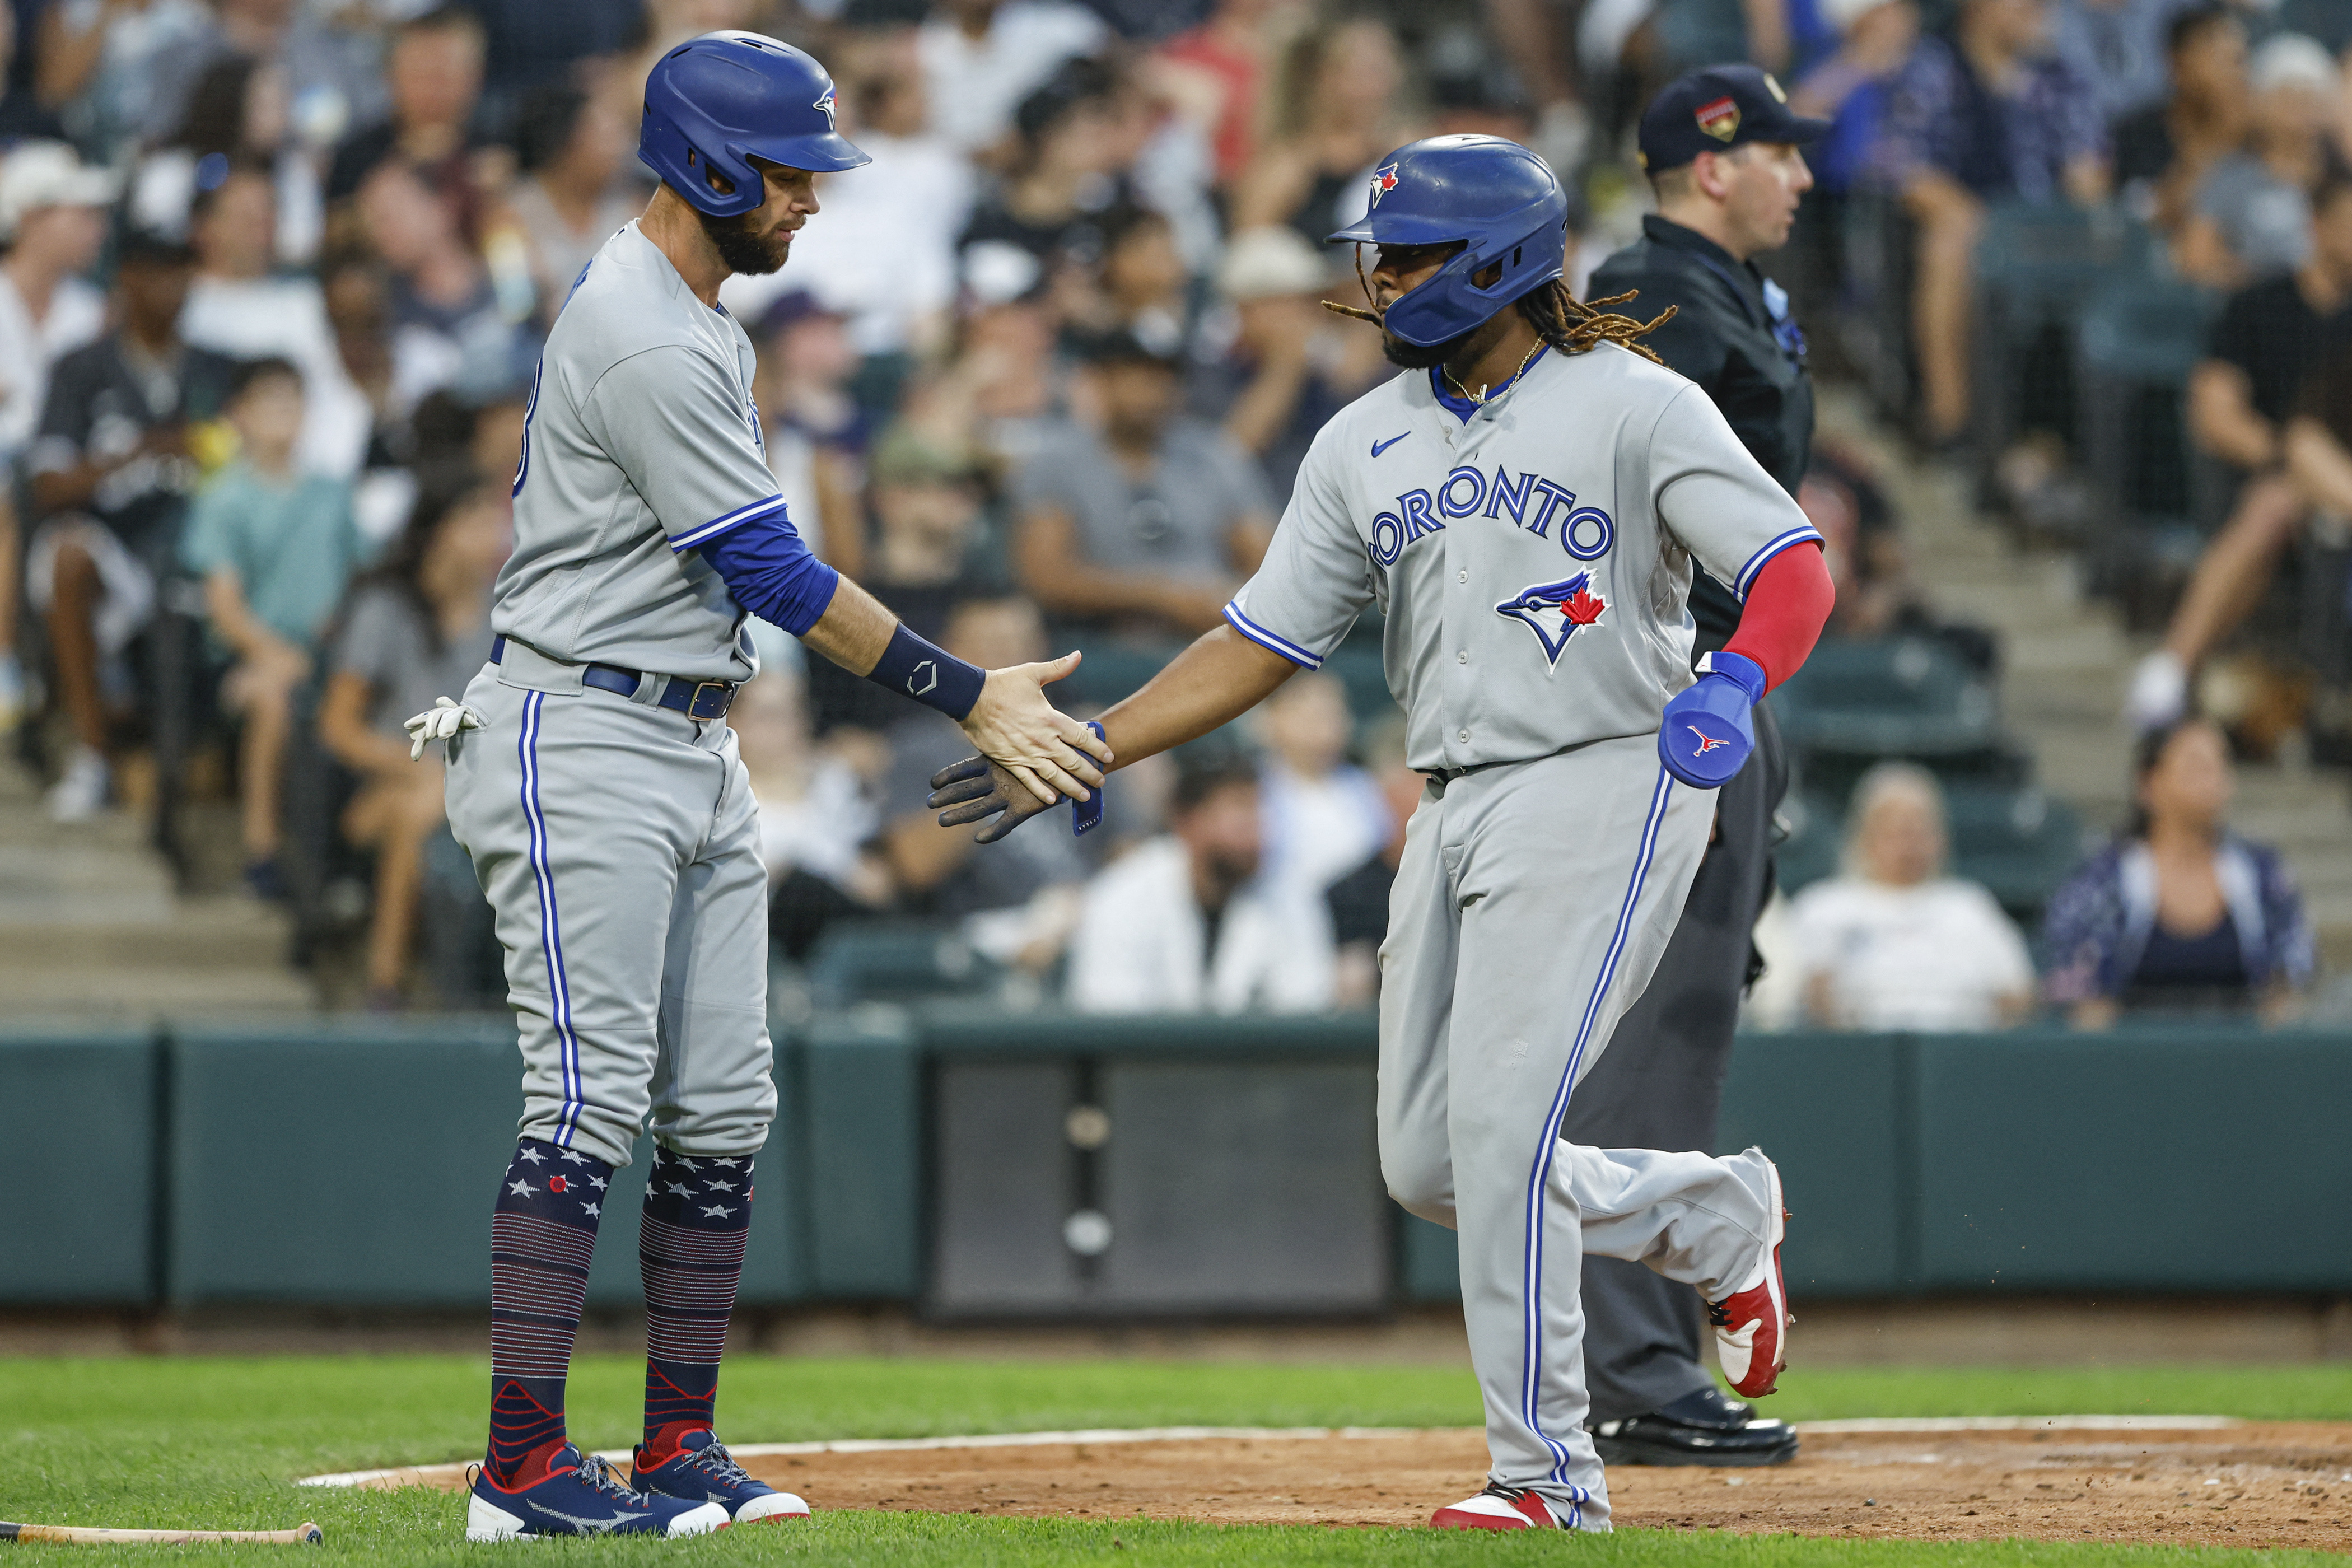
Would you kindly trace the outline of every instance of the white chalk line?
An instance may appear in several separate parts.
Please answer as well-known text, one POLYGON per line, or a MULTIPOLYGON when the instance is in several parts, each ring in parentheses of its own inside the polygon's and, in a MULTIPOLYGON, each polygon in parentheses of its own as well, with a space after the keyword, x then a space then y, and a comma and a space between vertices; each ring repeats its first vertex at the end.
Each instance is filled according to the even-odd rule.
MULTIPOLYGON (((1342 1440, 1395 1438, 1476 1431, 1473 1428, 1169 1426, 985 1434, 909 1438, 857 1438, 729 1446, 729 1452, 739 1458, 827 1454, 850 1454, 1212 1440, 1342 1440)), ((2211 1415, 2054 1415, 1847 1419, 1795 1423, 1800 1435, 1906 1434, 2032 1430, 2065 1431, 2195 1431, 2222 1429, 2242 1424, 2234 1418, 2211 1415)), ((441 1464, 341 1472, 301 1478, 295 1484, 311 1487, 427 1485, 461 1478, 470 1460, 441 1464)), ((630 1449, 603 1451, 600 1457, 615 1463, 627 1463, 630 1449)))

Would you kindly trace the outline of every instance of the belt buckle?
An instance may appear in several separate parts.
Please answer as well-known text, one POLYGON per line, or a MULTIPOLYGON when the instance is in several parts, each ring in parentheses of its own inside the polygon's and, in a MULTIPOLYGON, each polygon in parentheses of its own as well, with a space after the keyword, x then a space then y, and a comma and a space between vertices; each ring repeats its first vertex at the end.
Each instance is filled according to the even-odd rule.
POLYGON ((687 707, 688 716, 698 721, 707 721, 723 718, 731 705, 732 683, 720 680, 707 680, 697 683, 687 707), (705 712, 705 692, 715 692, 715 707, 705 712))

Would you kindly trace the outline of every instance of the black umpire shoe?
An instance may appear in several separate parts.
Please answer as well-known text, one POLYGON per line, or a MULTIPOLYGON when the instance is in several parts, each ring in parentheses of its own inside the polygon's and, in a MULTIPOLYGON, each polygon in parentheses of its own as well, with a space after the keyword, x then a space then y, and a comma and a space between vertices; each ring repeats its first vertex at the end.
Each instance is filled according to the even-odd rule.
POLYGON ((1785 1420, 1754 1416, 1752 1406, 1729 1398, 1711 1385, 1684 1396, 1651 1413, 1621 1420, 1595 1423, 1591 1427, 1598 1455, 1606 1465, 1759 1467, 1786 1463, 1795 1457, 1799 1447, 1797 1432, 1785 1420))

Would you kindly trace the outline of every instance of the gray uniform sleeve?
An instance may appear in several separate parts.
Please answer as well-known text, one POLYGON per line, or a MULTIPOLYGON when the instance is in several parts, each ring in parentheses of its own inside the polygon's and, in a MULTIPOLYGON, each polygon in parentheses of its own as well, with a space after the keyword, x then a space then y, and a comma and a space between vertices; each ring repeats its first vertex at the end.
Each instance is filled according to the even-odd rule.
POLYGON ((655 513, 675 552, 689 550, 753 519, 783 510, 783 500, 763 455, 748 399, 739 399, 719 367, 701 353, 680 345, 652 348, 622 360, 603 374, 582 407, 583 421, 655 513))
POLYGON ((1820 542, 1822 537, 1794 501, 1738 440, 1717 408, 1700 387, 1686 384, 1663 409, 1650 440, 1650 477, 1654 510, 1663 528, 1712 574, 1743 599, 1759 571, 1775 555, 1797 543, 1820 542))
POLYGON ((1337 474, 1331 425, 1317 437, 1299 470, 1293 493, 1259 570, 1225 607, 1225 618, 1241 635, 1307 668, 1315 668, 1347 633, 1376 593, 1370 560, 1347 512, 1337 474))

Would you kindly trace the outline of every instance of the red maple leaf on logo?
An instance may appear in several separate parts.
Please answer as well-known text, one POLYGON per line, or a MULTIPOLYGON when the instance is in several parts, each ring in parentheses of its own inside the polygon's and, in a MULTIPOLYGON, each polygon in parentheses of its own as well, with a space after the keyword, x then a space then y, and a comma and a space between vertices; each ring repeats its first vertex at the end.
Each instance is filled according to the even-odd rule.
POLYGON ((1580 586, 1571 596, 1561 602, 1560 608, 1568 623, 1575 627, 1595 624, 1606 608, 1605 601, 1589 593, 1585 587, 1580 586))

